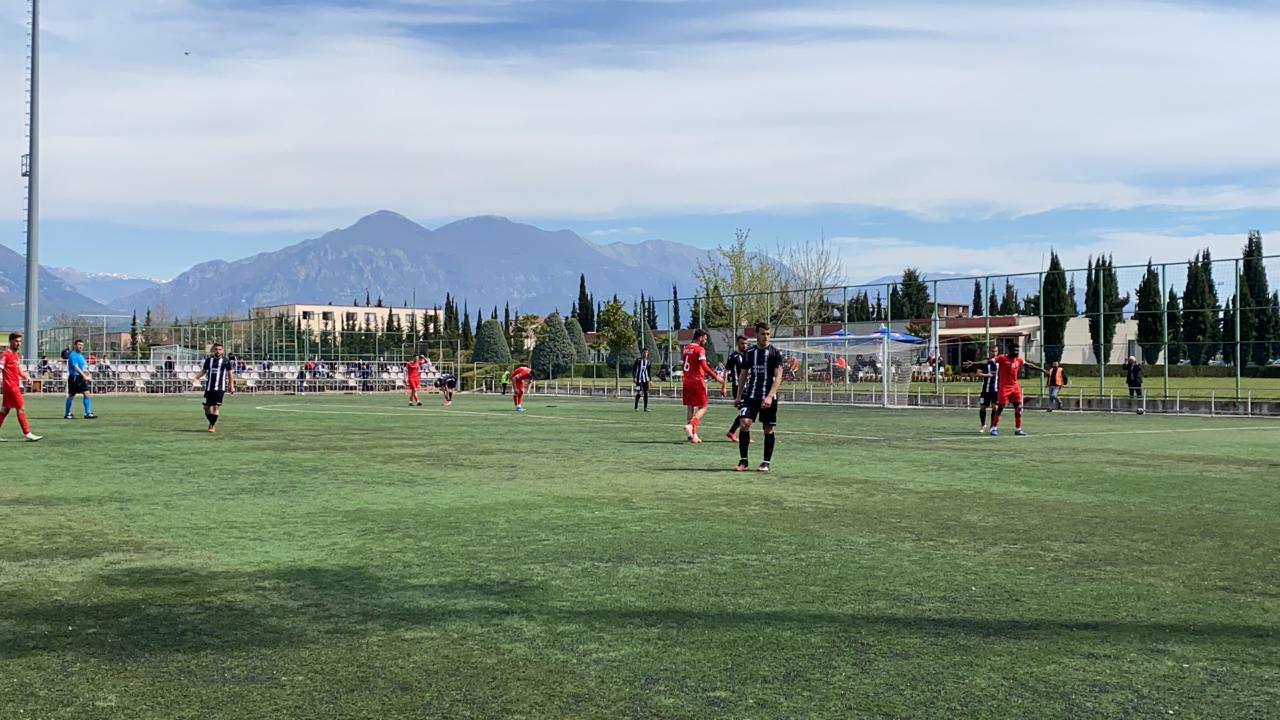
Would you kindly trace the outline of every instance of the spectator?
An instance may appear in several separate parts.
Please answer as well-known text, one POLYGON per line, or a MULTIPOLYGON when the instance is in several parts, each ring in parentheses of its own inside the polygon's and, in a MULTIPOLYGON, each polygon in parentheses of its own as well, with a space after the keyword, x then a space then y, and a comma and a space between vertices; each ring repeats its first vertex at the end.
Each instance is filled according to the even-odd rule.
POLYGON ((299 368, 296 377, 296 392, 300 395, 305 394, 307 371, 307 366, 311 365, 310 360, 305 365, 299 368))
POLYGON ((657 376, 659 380, 664 382, 668 380, 670 376, 670 369, 668 363, 662 363, 659 368, 657 376))
POLYGON ((95 352, 91 352, 88 357, 87 361, 89 365, 97 366, 98 359, 95 352))
POLYGON ((1143 398, 1143 393, 1142 389, 1143 381, 1142 365, 1137 361, 1135 356, 1130 356, 1122 367, 1126 373, 1126 383, 1128 387, 1130 399, 1143 398))
POLYGON ((175 372, 175 363, 172 356, 167 356, 163 364, 163 369, 166 374, 171 374, 175 372))
POLYGON ((1059 361, 1054 361, 1047 373, 1047 384, 1049 392, 1049 403, 1048 412, 1052 412, 1056 409, 1062 409, 1063 406, 1060 397, 1060 391, 1070 383, 1064 368, 1062 368, 1059 361))
POLYGON ((38 369, 38 374, 42 377, 51 377, 54 371, 52 366, 47 357, 42 357, 38 369))

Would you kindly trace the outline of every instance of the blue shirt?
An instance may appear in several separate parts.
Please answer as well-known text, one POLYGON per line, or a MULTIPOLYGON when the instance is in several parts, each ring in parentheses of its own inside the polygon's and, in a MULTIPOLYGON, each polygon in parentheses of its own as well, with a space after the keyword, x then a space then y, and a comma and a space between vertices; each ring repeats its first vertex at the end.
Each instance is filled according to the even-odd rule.
POLYGON ((87 368, 87 363, 83 354, 77 351, 72 350, 68 357, 68 373, 69 377, 74 377, 82 374, 87 368))

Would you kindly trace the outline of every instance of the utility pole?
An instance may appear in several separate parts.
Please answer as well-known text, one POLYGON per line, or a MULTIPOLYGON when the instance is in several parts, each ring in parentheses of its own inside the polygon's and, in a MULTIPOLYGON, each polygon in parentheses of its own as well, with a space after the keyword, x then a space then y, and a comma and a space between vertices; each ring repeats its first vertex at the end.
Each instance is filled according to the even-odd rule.
POLYGON ((22 174, 27 183, 27 202, 26 225, 27 234, 26 257, 27 263, 25 309, 25 358, 32 363, 38 358, 40 349, 39 342, 38 280, 39 270, 38 247, 39 95, 39 0, 30 0, 28 78, 28 115, 27 120, 28 142, 28 153, 23 157, 22 174))

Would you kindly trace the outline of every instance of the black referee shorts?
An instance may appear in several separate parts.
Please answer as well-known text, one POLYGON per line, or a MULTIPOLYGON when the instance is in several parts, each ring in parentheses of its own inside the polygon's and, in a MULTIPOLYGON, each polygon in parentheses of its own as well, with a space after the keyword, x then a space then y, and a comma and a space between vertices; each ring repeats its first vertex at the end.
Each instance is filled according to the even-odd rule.
POLYGON ((90 385, 83 375, 79 374, 69 377, 68 381, 67 390, 69 397, 90 392, 90 385))

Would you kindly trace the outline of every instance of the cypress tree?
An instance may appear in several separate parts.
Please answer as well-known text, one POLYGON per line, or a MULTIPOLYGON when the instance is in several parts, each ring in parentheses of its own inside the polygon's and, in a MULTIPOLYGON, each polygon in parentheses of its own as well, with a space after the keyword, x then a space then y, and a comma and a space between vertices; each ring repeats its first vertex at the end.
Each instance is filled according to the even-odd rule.
POLYGON ((1186 284, 1182 296, 1182 336, 1186 345, 1187 357, 1192 365, 1204 365, 1212 356, 1211 344, 1213 336, 1212 327, 1217 321, 1217 310, 1208 291, 1204 265, 1201 252, 1188 263, 1186 284))
POLYGON ((982 286, 980 280, 974 279, 974 288, 972 304, 972 317, 980 317, 986 314, 983 301, 982 292, 982 286))
POLYGON ((1241 301, 1240 307, 1243 335, 1247 324, 1250 343, 1245 359, 1257 365, 1264 365, 1271 359, 1271 351, 1273 315, 1269 300, 1271 295, 1263 257, 1264 253, 1261 232, 1253 229, 1249 234, 1243 254, 1241 274, 1251 302, 1241 301))
POLYGON ((1101 255, 1095 264, 1090 257, 1090 272, 1087 278, 1085 305, 1088 319, 1094 357, 1099 363, 1109 362, 1113 344, 1116 326, 1122 318, 1122 314, 1130 299, 1130 295, 1120 296, 1118 282, 1114 268, 1114 262, 1101 255))
POLYGON ((1006 279, 1004 293, 1000 303, 999 314, 1005 316, 1013 316, 1018 314, 1018 296, 1016 290, 1008 277, 1006 279))
POLYGON ((987 305, 988 313, 992 315, 999 315, 1000 303, 995 292, 994 288, 992 288, 988 296, 987 305))
POLYGON ((479 363, 494 363, 506 366, 512 362, 512 357, 505 333, 496 319, 491 319, 481 324, 476 334, 473 355, 473 361, 479 363))
POLYGON ((1044 340, 1045 358, 1047 362, 1061 361, 1064 352, 1065 332, 1069 319, 1074 316, 1070 301, 1067 280, 1062 264, 1055 251, 1051 251, 1049 266, 1042 284, 1042 299, 1044 323, 1044 340))
POLYGON ((567 332, 565 324, 558 312, 553 312, 544 319, 544 334, 533 349, 531 360, 531 368, 540 373, 548 373, 549 377, 559 377, 570 373, 576 360, 576 352, 567 332))
POLYGON ((594 329, 594 304, 588 291, 585 281, 585 274, 580 273, 580 281, 578 297, 576 304, 576 315, 580 325, 585 329, 594 329))
POLYGON ((672 290, 671 321, 671 330, 677 330, 681 328, 681 322, 679 296, 676 284, 673 283, 672 290))
POLYGON ((1134 318, 1137 322, 1137 341, 1141 349, 1143 363, 1154 364, 1158 362, 1163 346, 1165 315, 1159 275, 1149 260, 1145 274, 1137 289, 1137 297, 1134 318))
POLYGON ((566 329, 574 348, 577 362, 582 363, 590 362, 590 350, 585 341, 585 334, 577 318, 570 317, 565 320, 566 329))
POLYGON ((1223 362, 1228 365, 1234 365, 1236 361, 1236 335, 1235 320, 1236 310, 1234 304, 1234 298, 1229 298, 1222 312, 1221 349, 1223 362))
POLYGON ((1170 287, 1166 307, 1166 319, 1168 330, 1168 347, 1166 353, 1166 363, 1170 365, 1178 365, 1186 356, 1186 347, 1183 341, 1182 314, 1179 298, 1174 290, 1170 287))
POLYGON ((473 337, 469 314, 469 309, 467 309, 466 301, 464 299, 464 314, 460 324, 460 338, 462 350, 470 350, 473 345, 473 337))
POLYGON ((928 286, 919 273, 918 269, 909 267, 904 269, 901 280, 901 297, 903 305, 902 318, 909 321, 931 318, 933 309, 928 286))

